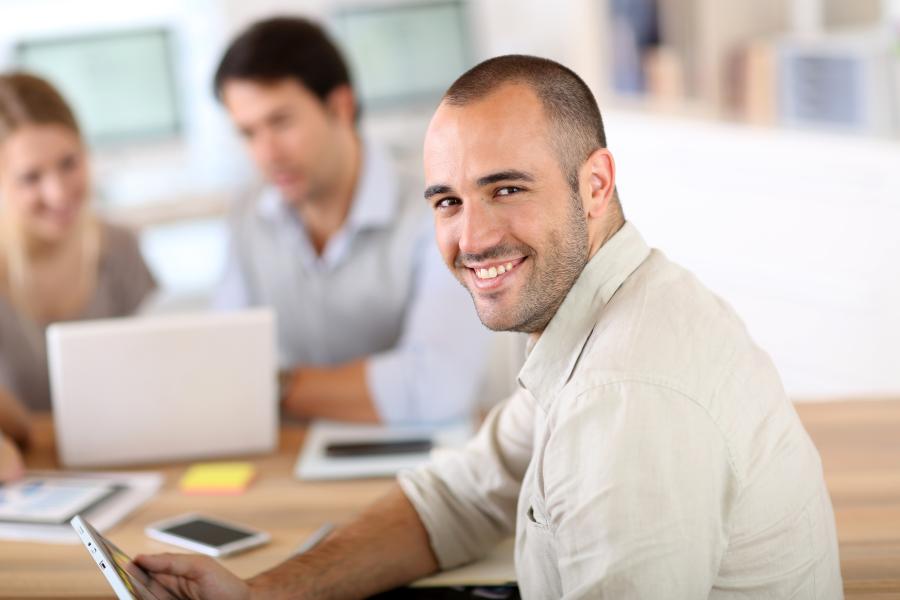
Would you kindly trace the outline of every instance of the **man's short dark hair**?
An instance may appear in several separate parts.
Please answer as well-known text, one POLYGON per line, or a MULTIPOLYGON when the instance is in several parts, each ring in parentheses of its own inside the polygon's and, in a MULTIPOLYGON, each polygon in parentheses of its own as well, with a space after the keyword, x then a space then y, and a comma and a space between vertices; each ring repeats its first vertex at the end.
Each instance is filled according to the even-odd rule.
POLYGON ((606 148, 606 137, 600 112, 596 100, 588 87, 580 77, 571 70, 560 64, 544 58, 522 55, 507 55, 489 59, 477 65, 458 78, 444 95, 444 102, 450 105, 461 106, 483 98, 505 84, 521 83, 530 87, 540 99, 545 114, 554 130, 552 134, 554 150, 572 189, 578 191, 578 170, 591 153, 600 148, 606 148))
POLYGON ((255 23, 238 36, 227 49, 216 71, 214 78, 214 94, 221 101, 223 88, 228 79, 240 79, 268 83, 290 78, 295 80, 323 101, 338 86, 351 84, 348 68, 339 50, 320 26, 306 19, 295 17, 275 17, 255 23))

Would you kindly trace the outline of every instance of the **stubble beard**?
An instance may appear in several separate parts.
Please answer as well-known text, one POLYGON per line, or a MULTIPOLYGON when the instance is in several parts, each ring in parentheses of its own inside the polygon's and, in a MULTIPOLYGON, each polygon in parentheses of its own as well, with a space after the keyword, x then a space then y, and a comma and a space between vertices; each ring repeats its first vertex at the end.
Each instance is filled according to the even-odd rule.
POLYGON ((532 262, 532 275, 524 284, 515 305, 506 310, 493 306, 491 300, 503 293, 483 295, 481 304, 475 291, 471 289, 459 278, 471 295, 480 320, 485 326, 494 331, 512 331, 532 334, 543 331, 552 319, 587 263, 589 251, 587 222, 581 208, 581 201, 574 192, 570 198, 566 222, 562 228, 551 232, 542 259, 535 249, 525 244, 497 246, 477 255, 464 255, 457 258, 457 267, 465 260, 477 262, 514 255, 527 256, 532 262))

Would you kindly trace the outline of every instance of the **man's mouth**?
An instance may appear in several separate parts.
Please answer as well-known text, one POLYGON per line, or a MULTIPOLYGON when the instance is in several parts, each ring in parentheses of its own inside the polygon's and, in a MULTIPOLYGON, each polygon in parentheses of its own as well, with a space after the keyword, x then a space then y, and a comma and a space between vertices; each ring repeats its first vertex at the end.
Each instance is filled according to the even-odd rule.
POLYGON ((473 274, 476 286, 480 288, 492 288, 497 286, 514 272, 524 261, 527 257, 518 257, 518 258, 474 264, 468 264, 464 266, 473 274))
POLYGON ((281 186, 289 185, 299 180, 301 178, 297 173, 289 171, 278 171, 273 173, 271 179, 276 185, 281 186))
POLYGON ((287 175, 279 175, 274 178, 275 184, 282 186, 291 184, 295 179, 293 176, 287 175))

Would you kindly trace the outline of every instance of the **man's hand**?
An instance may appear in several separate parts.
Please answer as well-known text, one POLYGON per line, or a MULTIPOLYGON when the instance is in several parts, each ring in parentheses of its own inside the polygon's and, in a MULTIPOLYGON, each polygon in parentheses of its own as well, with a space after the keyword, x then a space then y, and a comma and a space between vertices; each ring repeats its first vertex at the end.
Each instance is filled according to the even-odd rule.
POLYGON ((166 553, 154 555, 143 555, 136 557, 135 563, 149 573, 153 579, 145 583, 152 593, 159 598, 167 600, 251 600, 251 588, 242 580, 224 568, 215 560, 210 557, 191 555, 166 553))
POLYGON ((23 462, 18 450, 15 445, 11 440, 0 434, 0 483, 13 481, 21 477, 24 472, 23 462))
POLYGON ((357 360, 346 364, 324 367, 299 367, 280 375, 281 395, 281 406, 293 416, 307 419, 314 418, 377 423, 380 419, 366 381, 366 364, 364 360, 357 360))

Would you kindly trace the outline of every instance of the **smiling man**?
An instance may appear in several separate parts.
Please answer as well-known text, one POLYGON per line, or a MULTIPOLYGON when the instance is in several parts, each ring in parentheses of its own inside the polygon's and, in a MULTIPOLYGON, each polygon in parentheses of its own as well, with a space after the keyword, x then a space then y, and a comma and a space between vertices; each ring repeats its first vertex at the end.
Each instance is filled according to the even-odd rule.
POLYGON ((462 451, 437 454, 430 466, 400 475, 398 488, 309 554, 291 560, 244 583, 208 560, 166 556, 140 559, 168 585, 235 598, 360 598, 430 573, 478 559, 503 537, 515 532, 518 583, 524 598, 630 598, 653 599, 841 598, 842 590, 833 513, 817 453, 786 396, 769 358, 755 346, 733 311, 688 273, 645 244, 637 230, 624 220, 616 190, 614 161, 607 147, 600 114, 590 91, 574 73, 550 60, 508 55, 486 61, 460 77, 447 92, 429 127, 424 152, 428 202, 433 208, 439 246, 445 262, 470 293, 482 321, 490 328, 530 332, 530 352, 519 376, 520 390, 490 414, 475 440, 462 451))
POLYGON ((444 269, 436 250, 430 216, 420 197, 420 185, 398 177, 385 150, 359 133, 357 100, 344 59, 319 26, 302 18, 281 17, 260 21, 235 38, 225 53, 215 75, 214 87, 266 184, 237 203, 231 222, 231 250, 225 276, 217 295, 216 306, 227 309, 266 305, 276 310, 285 409, 296 416, 365 421, 432 423, 468 417, 473 410, 489 339, 458 287, 444 269))

